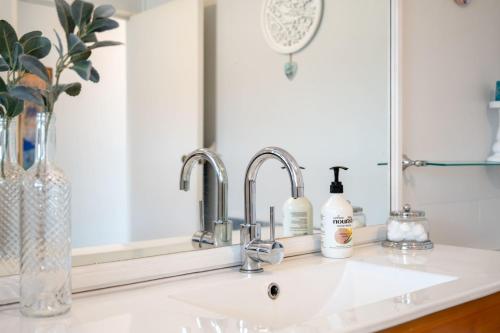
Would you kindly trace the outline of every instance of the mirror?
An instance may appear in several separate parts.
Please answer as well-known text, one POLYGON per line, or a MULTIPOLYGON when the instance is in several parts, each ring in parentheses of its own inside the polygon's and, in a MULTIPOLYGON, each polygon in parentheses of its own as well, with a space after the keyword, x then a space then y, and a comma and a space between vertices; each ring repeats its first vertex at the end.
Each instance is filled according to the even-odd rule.
MULTIPOLYGON (((249 161, 256 152, 267 146, 281 147, 293 155, 302 168, 306 196, 313 205, 314 229, 320 228, 320 206, 328 199, 333 173, 329 168, 335 165, 344 165, 350 169, 341 175, 346 197, 364 213, 367 225, 384 224, 389 208, 389 181, 387 168, 376 164, 389 160, 389 37, 390 1, 340 0, 294 2, 233 0, 144 0, 114 1, 108 0, 95 3, 112 3, 116 8, 120 28, 104 34, 106 39, 121 41, 125 45, 95 50, 94 65, 101 72, 100 84, 83 83, 82 93, 78 98, 62 97, 56 108, 57 147, 56 162, 72 181, 72 239, 75 254, 92 256, 91 262, 192 250, 191 237, 200 227, 198 201, 203 200, 204 219, 208 225, 215 219, 217 183, 213 169, 207 162, 194 165, 188 191, 179 191, 179 178, 183 160, 193 150, 204 147, 217 152, 226 167, 228 178, 228 214, 233 223, 233 242, 239 243, 239 226, 244 220, 244 176, 249 161), (285 15, 285 21, 276 20, 277 24, 293 25, 286 32, 298 33, 299 50, 277 52, 265 34, 267 23, 263 22, 264 5, 270 6, 273 14, 285 15), (301 3, 322 3, 322 9, 301 8, 306 20, 292 17, 301 3), (110 254, 122 250, 131 250, 122 256, 110 254)), ((283 237, 283 205, 290 197, 290 179, 278 161, 269 161, 262 166, 257 179, 256 218, 265 225, 269 223, 269 206, 276 207, 277 237, 283 237)), ((18 0, 17 5, 17 27, 20 33, 40 29, 52 39, 59 25, 52 1, 18 0)), ((47 64, 55 63, 55 53, 43 60, 47 64)), ((67 81, 78 79, 70 73, 67 81)))

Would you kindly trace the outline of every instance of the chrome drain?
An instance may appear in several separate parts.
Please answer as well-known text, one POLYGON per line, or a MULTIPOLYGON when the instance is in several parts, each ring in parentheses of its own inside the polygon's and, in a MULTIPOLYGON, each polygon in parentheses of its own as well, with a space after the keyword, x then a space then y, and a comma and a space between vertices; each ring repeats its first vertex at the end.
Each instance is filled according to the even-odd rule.
POLYGON ((278 284, 273 282, 268 287, 268 296, 273 300, 277 299, 279 296, 280 292, 280 288, 278 284))

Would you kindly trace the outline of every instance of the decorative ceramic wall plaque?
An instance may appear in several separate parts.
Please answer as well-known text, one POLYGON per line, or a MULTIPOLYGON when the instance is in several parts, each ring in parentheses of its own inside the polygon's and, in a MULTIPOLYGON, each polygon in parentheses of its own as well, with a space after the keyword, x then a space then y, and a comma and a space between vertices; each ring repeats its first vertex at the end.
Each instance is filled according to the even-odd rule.
POLYGON ((263 33, 268 44, 274 51, 282 54, 286 54, 290 56, 290 61, 285 66, 285 74, 291 80, 295 76, 297 69, 297 64, 292 61, 292 55, 301 50, 310 43, 319 27, 321 20, 323 9, 323 0, 264 0, 261 21, 263 33))

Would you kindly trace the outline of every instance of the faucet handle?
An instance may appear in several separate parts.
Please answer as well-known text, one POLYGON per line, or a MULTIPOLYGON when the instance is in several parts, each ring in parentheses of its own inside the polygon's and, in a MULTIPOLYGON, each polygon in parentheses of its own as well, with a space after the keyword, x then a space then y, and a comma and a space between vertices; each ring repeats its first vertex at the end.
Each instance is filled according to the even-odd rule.
POLYGON ((205 221, 204 206, 204 202, 203 200, 199 200, 199 215, 200 231, 204 231, 205 229, 205 221))
POLYGON ((265 240, 257 239, 249 243, 246 247, 246 251, 247 255, 257 262, 263 262, 271 264, 278 264, 283 261, 284 255, 284 246, 279 242, 275 240, 275 207, 271 205, 270 210, 270 240, 265 240))
POLYGON ((274 206, 270 206, 270 241, 275 241, 275 208, 274 206))
POLYGON ((269 241, 256 240, 247 245, 245 249, 247 255, 255 261, 258 262, 263 262, 271 264, 277 264, 281 263, 284 257, 284 246, 280 242, 274 241, 269 240, 269 241))

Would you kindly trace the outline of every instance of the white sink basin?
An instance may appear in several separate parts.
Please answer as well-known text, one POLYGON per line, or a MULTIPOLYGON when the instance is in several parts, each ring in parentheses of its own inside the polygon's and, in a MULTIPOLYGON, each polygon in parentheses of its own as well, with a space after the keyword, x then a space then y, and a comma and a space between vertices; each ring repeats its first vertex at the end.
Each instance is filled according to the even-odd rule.
POLYGON ((349 260, 341 261, 332 261, 326 260, 318 264, 297 266, 291 263, 267 268, 265 272, 224 283, 212 285, 171 296, 175 299, 182 301, 228 318, 233 318, 246 322, 249 326, 274 330, 300 323, 319 317, 409 293, 457 279, 455 277, 422 272, 349 260), (279 285, 280 293, 277 299, 273 300, 268 296, 268 286, 273 282, 279 285))

